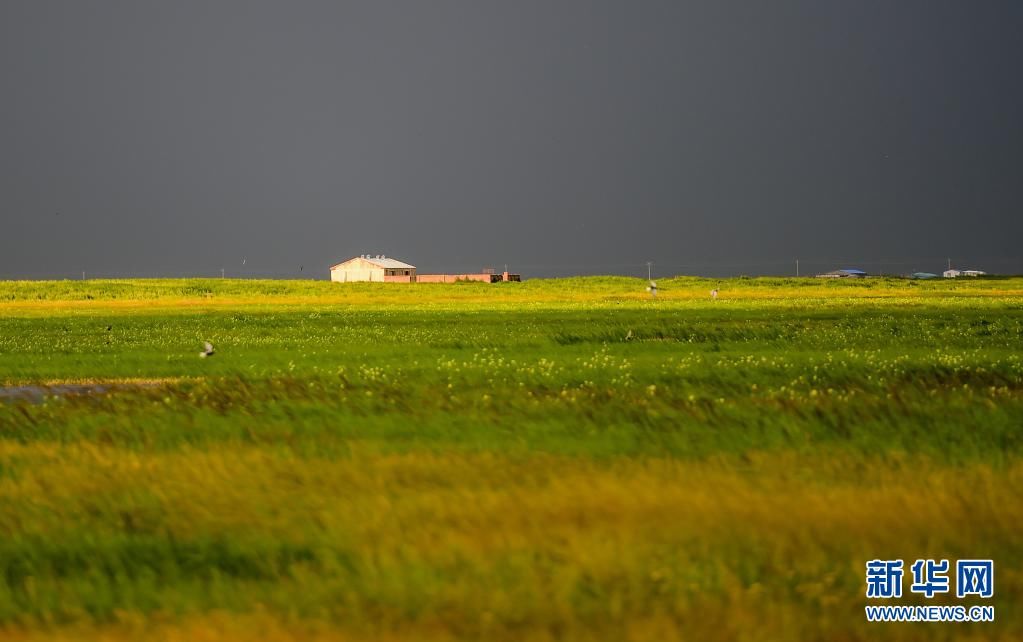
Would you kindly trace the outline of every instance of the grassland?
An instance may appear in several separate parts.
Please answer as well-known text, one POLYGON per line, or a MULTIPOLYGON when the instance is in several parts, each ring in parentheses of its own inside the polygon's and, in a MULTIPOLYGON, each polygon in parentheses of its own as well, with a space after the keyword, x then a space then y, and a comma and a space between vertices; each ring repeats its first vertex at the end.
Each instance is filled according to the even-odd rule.
POLYGON ((308 640, 797 640, 1020 639, 1023 626, 1023 279, 918 282, 877 279, 836 282, 791 279, 663 280, 656 300, 633 278, 591 278, 501 284, 403 285, 197 280, 0 283, 0 385, 70 382, 145 382, 152 385, 111 394, 0 403, 0 639, 308 640), (871 625, 864 621, 864 562, 874 558, 994 558, 996 623, 871 625), (204 339, 217 345, 213 359, 197 357, 204 339))

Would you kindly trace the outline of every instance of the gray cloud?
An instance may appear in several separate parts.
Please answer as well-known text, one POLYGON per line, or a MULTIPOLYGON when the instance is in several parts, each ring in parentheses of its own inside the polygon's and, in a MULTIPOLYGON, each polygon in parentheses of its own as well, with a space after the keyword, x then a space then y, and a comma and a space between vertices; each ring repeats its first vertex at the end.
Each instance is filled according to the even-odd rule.
POLYGON ((947 256, 993 271, 1023 271, 1018 239, 1023 237, 1023 92, 1018 65, 1023 58, 1023 6, 1015 2, 530 2, 68 2, 12 0, 0 6, 0 277, 218 273, 221 266, 236 274, 321 275, 333 261, 368 252, 399 256, 427 269, 467 269, 507 263, 526 274, 645 273, 644 261, 653 259, 661 273, 791 273, 795 256, 810 270, 848 263, 891 271, 938 270, 947 256))

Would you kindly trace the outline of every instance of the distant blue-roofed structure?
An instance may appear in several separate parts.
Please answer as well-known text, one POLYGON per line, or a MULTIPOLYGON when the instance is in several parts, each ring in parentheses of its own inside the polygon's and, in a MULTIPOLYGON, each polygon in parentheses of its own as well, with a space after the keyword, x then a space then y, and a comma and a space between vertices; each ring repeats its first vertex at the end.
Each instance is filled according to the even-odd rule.
POLYGON ((816 275, 819 278, 862 278, 867 276, 867 272, 857 269, 846 268, 816 275))

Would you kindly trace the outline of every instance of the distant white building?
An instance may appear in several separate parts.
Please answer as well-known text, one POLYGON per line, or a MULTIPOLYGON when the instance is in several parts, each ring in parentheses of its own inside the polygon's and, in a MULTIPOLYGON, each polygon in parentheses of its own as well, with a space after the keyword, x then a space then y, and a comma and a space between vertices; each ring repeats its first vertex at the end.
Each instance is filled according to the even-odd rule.
POLYGON ((416 270, 415 266, 381 255, 361 255, 335 265, 330 268, 332 282, 415 282, 416 270))
POLYGON ((961 276, 968 277, 974 277, 988 274, 985 271, 968 269, 966 270, 950 269, 943 272, 943 277, 948 278, 956 278, 961 276))

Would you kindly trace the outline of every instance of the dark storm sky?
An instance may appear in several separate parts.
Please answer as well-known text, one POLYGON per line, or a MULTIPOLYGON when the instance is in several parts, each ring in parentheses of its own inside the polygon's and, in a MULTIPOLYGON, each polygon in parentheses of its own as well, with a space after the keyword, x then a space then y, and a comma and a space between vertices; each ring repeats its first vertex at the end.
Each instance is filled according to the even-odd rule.
POLYGON ((962 267, 1022 272, 1023 257, 1023 2, 1011 1, 688 2, 672 1, 298 1, 192 2, 3 0, 0 11, 0 277, 211 274, 285 275, 325 277, 329 264, 367 251, 405 259, 427 271, 509 266, 528 275, 643 272, 651 259, 657 273, 789 273, 800 256, 804 270, 854 266, 893 271, 940 270, 949 255, 962 267))

